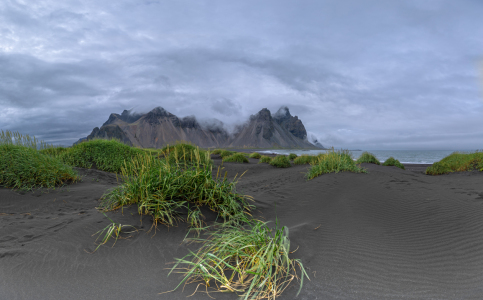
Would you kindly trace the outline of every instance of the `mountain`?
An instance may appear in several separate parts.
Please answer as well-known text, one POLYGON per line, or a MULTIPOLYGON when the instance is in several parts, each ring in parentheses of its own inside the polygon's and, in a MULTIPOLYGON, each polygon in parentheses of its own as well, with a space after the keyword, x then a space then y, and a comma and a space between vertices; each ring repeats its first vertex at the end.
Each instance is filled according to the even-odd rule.
POLYGON ((100 128, 96 127, 86 139, 103 138, 115 138, 131 146, 136 146, 146 148, 161 148, 169 144, 173 144, 179 141, 189 141, 203 148, 216 147, 230 147, 271 148, 275 147, 296 148, 317 148, 307 140, 307 133, 304 126, 297 116, 291 116, 289 109, 282 106, 273 117, 268 109, 264 108, 256 114, 251 116, 246 123, 238 127, 234 134, 230 135, 223 127, 223 123, 216 119, 199 123, 194 116, 180 118, 168 112, 160 106, 145 114, 133 114, 125 109, 120 115, 112 113, 107 120, 100 128))
POLYGON ((201 147, 220 147, 225 144, 228 139, 228 133, 217 128, 202 128, 194 116, 179 118, 160 107, 158 107, 145 114, 131 115, 126 109, 121 115, 113 113, 100 129, 96 127, 87 138, 88 140, 94 138, 116 138, 129 145, 147 148, 161 148, 169 144, 173 144, 178 141, 189 141, 201 147))
POLYGON ((270 148, 276 147, 293 148, 316 148, 306 140, 307 133, 301 121, 296 117, 292 117, 289 112, 288 108, 282 107, 273 118, 270 112, 266 107, 256 114, 251 116, 246 124, 238 128, 234 136, 229 142, 228 147, 270 148))

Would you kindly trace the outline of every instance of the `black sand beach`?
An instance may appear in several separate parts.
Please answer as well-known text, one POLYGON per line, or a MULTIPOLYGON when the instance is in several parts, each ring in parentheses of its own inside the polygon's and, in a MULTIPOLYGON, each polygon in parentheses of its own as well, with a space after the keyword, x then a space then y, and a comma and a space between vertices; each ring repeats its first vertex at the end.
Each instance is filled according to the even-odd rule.
MULTIPOLYGON (((255 215, 289 227, 292 249, 299 249, 292 255, 303 261, 311 280, 306 280, 298 299, 483 299, 483 172, 466 172, 440 176, 428 176, 423 173, 426 166, 406 165, 406 170, 363 163, 369 174, 342 173, 322 175, 310 181, 304 179, 307 165, 281 169, 250 159, 250 164, 224 163, 229 178, 248 170, 237 185, 238 191, 254 197, 257 208, 255 215)), ((106 214, 115 221, 136 226, 143 230, 126 240, 119 240, 114 247, 102 246, 97 252, 90 254, 95 248, 93 234, 109 224, 109 220, 95 209, 99 199, 106 190, 117 185, 116 175, 96 170, 78 169, 85 177, 82 182, 44 193, 37 191, 24 193, 0 187, 0 299, 186 299, 197 287, 189 286, 171 293, 158 294, 174 289, 181 279, 177 274, 167 275, 174 258, 181 258, 197 245, 182 244, 187 228, 185 223, 173 228, 159 226, 157 231, 148 232, 152 223, 150 217, 140 218, 135 207, 106 214)), ((294 299, 299 285, 294 282, 279 299, 294 299)), ((234 294, 212 293, 215 299, 238 299, 234 294)), ((198 293, 189 299, 212 299, 204 293, 198 293)), ((215 158, 215 166, 222 162, 215 158)))

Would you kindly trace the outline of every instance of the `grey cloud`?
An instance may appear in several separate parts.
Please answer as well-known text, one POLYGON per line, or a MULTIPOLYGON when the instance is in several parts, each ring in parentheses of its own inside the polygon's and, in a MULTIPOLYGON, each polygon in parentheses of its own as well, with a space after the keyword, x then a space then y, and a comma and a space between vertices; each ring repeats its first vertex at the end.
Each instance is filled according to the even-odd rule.
POLYGON ((114 2, 45 1, 26 4, 12 0, 0 3, 0 15, 4 20, 0 34, 0 129, 10 129, 43 136, 53 142, 72 143, 106 121, 110 113, 133 107, 136 112, 146 112, 159 105, 181 117, 195 114, 199 120, 216 117, 228 127, 242 122, 265 106, 273 112, 285 104, 324 145, 365 148, 440 147, 447 145, 474 146, 481 137, 479 129, 483 127, 483 84, 478 64, 483 54, 483 1, 402 1, 353 0, 343 1, 242 1, 238 2, 146 1, 125 0, 114 2))

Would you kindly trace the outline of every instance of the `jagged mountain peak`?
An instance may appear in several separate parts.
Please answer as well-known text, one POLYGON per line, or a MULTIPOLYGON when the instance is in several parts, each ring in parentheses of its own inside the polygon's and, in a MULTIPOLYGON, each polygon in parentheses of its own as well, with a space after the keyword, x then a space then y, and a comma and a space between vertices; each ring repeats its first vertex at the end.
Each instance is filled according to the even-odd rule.
POLYGON ((271 112, 266 108, 262 108, 257 114, 253 115, 251 115, 250 120, 268 121, 269 121, 272 119, 271 112))
POLYGON ((170 112, 166 111, 163 107, 159 106, 151 110, 148 114, 149 115, 155 116, 158 117, 166 117, 173 116, 170 112))
POLYGON ((290 119, 288 118, 292 117, 290 113, 289 108, 286 106, 281 106, 278 111, 274 114, 273 118, 276 119, 290 119))

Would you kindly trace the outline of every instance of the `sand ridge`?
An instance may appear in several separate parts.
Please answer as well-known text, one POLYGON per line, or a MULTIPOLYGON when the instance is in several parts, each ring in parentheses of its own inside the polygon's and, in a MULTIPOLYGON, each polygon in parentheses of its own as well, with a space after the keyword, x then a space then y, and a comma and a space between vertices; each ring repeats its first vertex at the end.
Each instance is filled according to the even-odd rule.
MULTIPOLYGON (((477 299, 483 296, 483 173, 469 172, 439 176, 423 175, 424 167, 408 165, 406 170, 363 163, 369 174, 342 173, 322 175, 310 181, 304 179, 307 166, 278 169, 250 158, 250 164, 223 163, 229 178, 247 171, 237 185, 238 191, 253 196, 258 209, 254 216, 289 226, 292 249, 299 248, 293 255, 303 261, 312 280, 304 282, 303 290, 297 299, 477 299)), ((180 258, 197 247, 181 243, 188 227, 184 224, 169 229, 160 226, 155 235, 147 232, 152 224, 149 217, 140 218, 135 207, 107 214, 116 221, 137 226, 141 231, 127 240, 119 240, 114 247, 103 246, 93 254, 87 253, 95 249, 93 234, 110 223, 96 208, 102 193, 118 184, 115 175, 101 171, 79 169, 84 178, 83 182, 44 193, 22 193, 0 187, 0 299, 133 299, 144 298, 167 299, 184 299, 192 293, 194 286, 166 294, 157 294, 174 288, 181 278, 177 275, 166 276, 175 257, 180 258)), ((293 299, 297 288, 295 284, 278 299, 293 299)), ((238 299, 232 294, 211 294, 217 299, 238 299)), ((190 299, 211 299, 204 294, 198 293, 190 299)), ((221 164, 221 159, 215 159, 215 167, 221 164)), ((209 220, 215 218, 207 212, 209 220)))

